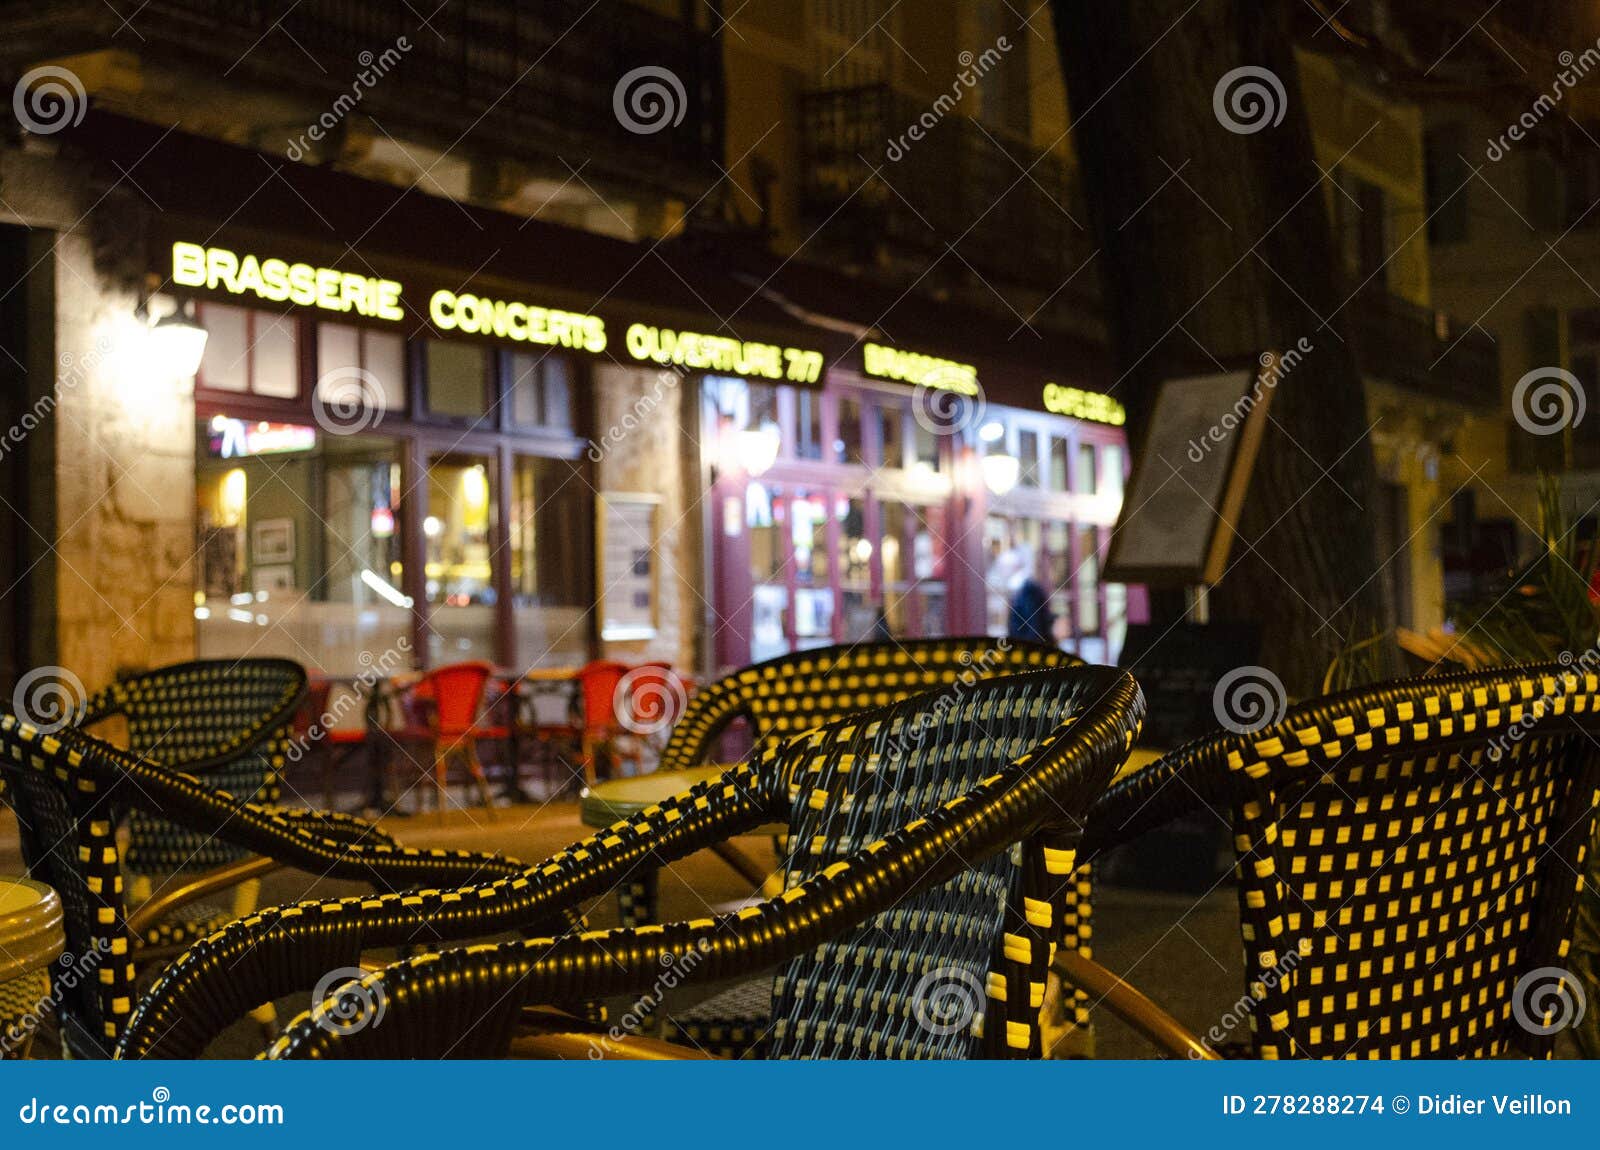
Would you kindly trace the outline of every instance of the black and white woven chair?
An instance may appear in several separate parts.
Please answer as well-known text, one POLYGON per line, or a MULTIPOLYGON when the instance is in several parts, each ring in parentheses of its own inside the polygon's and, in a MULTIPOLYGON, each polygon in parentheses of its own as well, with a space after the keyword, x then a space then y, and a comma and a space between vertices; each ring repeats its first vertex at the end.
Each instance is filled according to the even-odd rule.
MULTIPOLYGON (((1084 855, 1121 844, 1204 803, 1232 824, 1251 1031, 1247 1051, 1261 1058, 1448 1058, 1551 1053, 1559 1025, 1579 1007, 1568 954, 1600 797, 1600 678, 1580 668, 1554 664, 1504 668, 1389 683, 1321 698, 1290 708, 1281 720, 1250 734, 1219 733, 1182 747, 1112 788, 1092 811, 1084 855)), ((1128 986, 1062 951, 1056 970, 1149 1035, 1168 1053, 1210 1057, 1221 1042, 1182 1031, 1128 986)))
MULTIPOLYGON (((652 994, 668 970, 685 982, 729 981, 783 963, 773 984, 769 1054, 779 1057, 1038 1057, 1041 1049, 1038 1016, 1076 862, 1081 819, 1124 761, 1142 720, 1143 700, 1131 678, 1110 668, 1077 666, 983 680, 958 692, 918 695, 761 748, 745 763, 554 857, 531 880, 598 894, 650 852, 668 860, 773 821, 788 824, 790 848, 785 893, 739 911, 698 920, 451 950, 403 961, 353 983, 290 1025, 270 1050, 271 1057, 482 1057, 516 1053, 585 1057, 695 1054, 649 1039, 616 1039, 568 1019, 522 1010, 555 1001, 652 994), (360 1026, 361 1011, 383 1003, 382 1025, 360 1026)), ((168 1053, 159 1041, 144 1052, 168 1053)))

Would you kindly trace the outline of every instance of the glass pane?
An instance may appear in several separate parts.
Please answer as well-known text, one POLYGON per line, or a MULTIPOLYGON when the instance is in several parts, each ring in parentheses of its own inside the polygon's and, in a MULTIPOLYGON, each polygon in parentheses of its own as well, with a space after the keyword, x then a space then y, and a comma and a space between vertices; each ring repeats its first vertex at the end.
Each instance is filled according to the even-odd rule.
POLYGON ((882 404, 877 407, 881 449, 881 467, 899 469, 905 467, 904 410, 891 404, 882 404))
POLYGON ((546 426, 564 430, 572 430, 573 419, 571 395, 572 385, 572 363, 564 357, 550 356, 544 362, 544 403, 543 418, 546 426))
POLYGON ((494 505, 486 461, 469 456, 437 456, 429 465, 427 481, 427 507, 424 528, 426 556, 426 595, 433 608, 429 638, 431 659, 434 663, 493 658, 492 632, 495 596, 492 583, 490 539, 494 505))
POLYGON ((525 353, 514 353, 511 358, 512 415, 514 424, 525 427, 538 426, 543 420, 543 403, 542 371, 539 358, 525 353))
POLYGON ((1074 493, 1091 495, 1097 492, 1096 455, 1094 444, 1082 443, 1078 447, 1077 458, 1077 467, 1073 485, 1074 493))
POLYGON ((1060 437, 1050 437, 1050 467, 1049 490, 1057 492, 1068 492, 1068 457, 1069 441, 1060 437))
POLYGON ((1036 488, 1040 486, 1039 463, 1039 434, 1032 430, 1023 429, 1018 431, 1019 485, 1023 487, 1036 488))
POLYGON ((887 589, 907 582, 907 573, 904 566, 901 550, 906 531, 907 509, 899 503, 883 502, 880 506, 880 539, 882 582, 887 589))
POLYGON ((797 589, 795 599, 795 635, 800 648, 824 645, 833 639, 834 595, 830 582, 827 530, 827 502, 824 497, 800 491, 789 502, 790 532, 797 589))
POLYGON ((783 526, 775 517, 771 492, 762 483, 751 481, 746 488, 746 525, 750 546, 750 568, 752 581, 757 584, 781 582, 784 559, 783 526))
MULTIPOLYGON (((202 452, 196 463, 196 644, 202 657, 223 658, 260 654, 288 657, 331 675, 355 676, 374 667, 390 673, 411 668, 412 611, 402 591, 401 553, 393 515, 400 482, 394 442, 374 436, 325 437, 309 453, 221 460, 202 452)), ((361 707, 341 703, 339 726, 360 727, 361 707)))
POLYGON ((834 457, 836 462, 857 463, 864 462, 862 451, 861 412, 859 404, 853 398, 841 396, 838 401, 838 434, 834 446, 834 457))
POLYGON ((1123 450, 1120 445, 1108 444, 1101 449, 1101 490, 1104 495, 1121 498, 1123 489, 1123 450))
POLYGON ((1079 633, 1087 635, 1097 633, 1101 624, 1098 602, 1098 569, 1097 530, 1093 527, 1080 527, 1076 573, 1077 624, 1079 633))
POLYGON ((796 389, 797 432, 796 455, 800 459, 822 460, 821 393, 804 389, 796 389))
POLYGON ((577 464, 564 460, 519 456, 514 466, 510 532, 512 593, 517 640, 517 663, 523 667, 575 665, 584 661, 588 637, 583 618, 590 602, 593 576, 588 559, 592 546, 593 510, 577 464))
POLYGON ((208 334, 197 381, 200 386, 224 391, 243 392, 247 389, 248 368, 247 353, 247 313, 242 309, 223 305, 207 304, 201 307, 199 317, 208 334))
POLYGON ((842 600, 844 642, 868 640, 881 635, 887 622, 880 620, 881 610, 879 602, 872 596, 871 583, 872 560, 875 549, 874 542, 865 531, 865 500, 855 498, 836 500, 836 512, 839 518, 842 600))
POLYGON ((252 390, 259 395, 280 398, 293 398, 299 395, 296 326, 292 318, 258 311, 254 313, 253 371, 252 390))
POLYGON ((915 463, 925 466, 934 471, 939 471, 941 467, 940 438, 921 420, 913 419, 915 463))
POLYGON ((427 407, 432 414, 460 417, 472 417, 483 415, 487 373, 487 350, 476 345, 430 341, 426 347, 427 407))
POLYGON ((363 330, 362 337, 363 365, 370 378, 375 379, 383 396, 386 411, 404 412, 408 406, 406 348, 404 339, 397 335, 363 330))

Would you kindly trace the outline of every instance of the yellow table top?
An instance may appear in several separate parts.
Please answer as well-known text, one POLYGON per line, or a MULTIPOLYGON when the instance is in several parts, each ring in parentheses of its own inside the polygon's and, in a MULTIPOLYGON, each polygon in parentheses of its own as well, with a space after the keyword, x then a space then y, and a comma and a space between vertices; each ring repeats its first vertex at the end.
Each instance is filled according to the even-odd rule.
MULTIPOLYGON (((584 825, 601 829, 621 820, 631 818, 644 810, 709 779, 713 779, 730 768, 731 764, 722 763, 675 771, 660 771, 645 775, 611 780, 598 784, 587 791, 582 799, 581 816, 584 825)), ((1162 751, 1136 748, 1121 767, 1114 781, 1119 781, 1143 769, 1161 757, 1162 751)))
POLYGON ((57 893, 46 885, 22 878, 0 877, 0 983, 43 969, 63 952, 65 942, 62 907, 57 893))

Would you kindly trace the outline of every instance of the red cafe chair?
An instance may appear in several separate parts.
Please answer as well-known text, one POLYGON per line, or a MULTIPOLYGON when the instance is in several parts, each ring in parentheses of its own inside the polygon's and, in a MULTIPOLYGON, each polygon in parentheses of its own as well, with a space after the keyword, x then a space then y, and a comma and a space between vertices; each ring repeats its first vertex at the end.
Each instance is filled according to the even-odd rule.
POLYGON ((402 727, 388 732, 399 742, 425 742, 430 743, 437 814, 441 822, 447 799, 447 786, 450 763, 455 760, 461 761, 478 790, 482 804, 492 815, 492 801, 485 772, 477 751, 478 739, 505 740, 510 735, 507 726, 483 722, 484 697, 495 668, 487 662, 471 661, 442 666, 425 672, 412 686, 403 690, 400 702, 402 727))

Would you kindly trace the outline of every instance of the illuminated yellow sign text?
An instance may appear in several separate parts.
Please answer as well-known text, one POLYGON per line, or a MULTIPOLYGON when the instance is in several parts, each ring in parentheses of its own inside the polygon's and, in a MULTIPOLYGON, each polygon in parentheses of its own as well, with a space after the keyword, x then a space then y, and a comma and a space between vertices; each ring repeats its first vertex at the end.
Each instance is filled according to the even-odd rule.
POLYGON ((177 285, 225 291, 234 295, 252 294, 267 301, 286 302, 342 313, 352 312, 370 318, 397 321, 405 316, 399 302, 402 288, 398 282, 330 268, 272 258, 260 259, 252 254, 241 255, 225 248, 210 247, 179 241, 172 245, 172 280, 177 285))
POLYGON ((870 376, 974 396, 979 390, 976 370, 973 366, 919 353, 905 351, 872 343, 865 343, 863 351, 865 373, 870 376))
POLYGON ((1046 410, 1056 414, 1118 426, 1122 426, 1126 421, 1126 412, 1122 404, 1108 395, 1047 383, 1043 392, 1043 400, 1046 410))
POLYGON ((604 321, 598 316, 547 308, 518 301, 502 301, 470 294, 439 290, 432 295, 429 308, 431 321, 441 331, 456 330, 532 343, 601 352, 608 345, 604 321))
POLYGON ((679 331, 634 323, 626 331, 626 345, 629 355, 636 360, 730 374, 813 384, 820 378, 825 356, 820 352, 692 332, 679 331))

